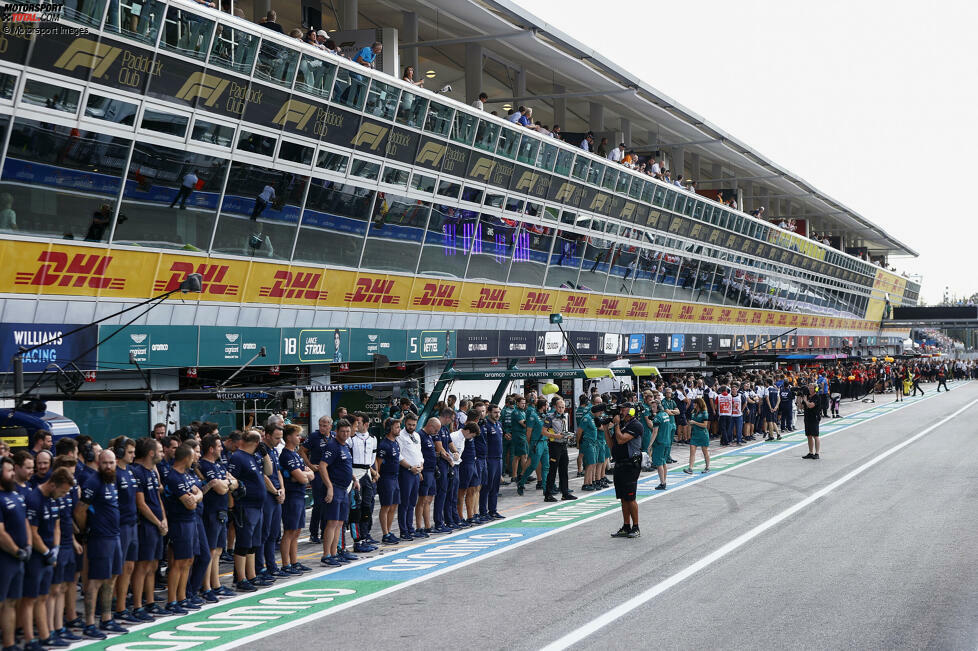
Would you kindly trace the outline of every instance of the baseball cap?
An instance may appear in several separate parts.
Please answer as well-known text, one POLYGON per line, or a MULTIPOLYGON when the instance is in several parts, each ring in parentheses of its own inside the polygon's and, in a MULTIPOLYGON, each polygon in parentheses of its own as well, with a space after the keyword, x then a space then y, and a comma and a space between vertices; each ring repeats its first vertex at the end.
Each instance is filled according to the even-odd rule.
POLYGON ((328 33, 324 30, 321 29, 316 32, 316 36, 320 36, 324 38, 328 38, 328 33))

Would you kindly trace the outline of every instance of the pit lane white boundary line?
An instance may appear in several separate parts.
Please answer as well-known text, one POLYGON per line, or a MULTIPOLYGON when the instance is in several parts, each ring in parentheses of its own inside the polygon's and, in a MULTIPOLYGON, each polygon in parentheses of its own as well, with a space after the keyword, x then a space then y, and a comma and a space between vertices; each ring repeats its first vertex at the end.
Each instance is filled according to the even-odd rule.
POLYGON ((731 553, 766 531, 792 516, 887 458, 937 429, 978 403, 976 398, 953 413, 915 435, 858 467, 847 474, 773 517, 743 534, 682 570, 564 636, 542 648, 545 651, 560 651, 574 645, 606 626, 731 553))

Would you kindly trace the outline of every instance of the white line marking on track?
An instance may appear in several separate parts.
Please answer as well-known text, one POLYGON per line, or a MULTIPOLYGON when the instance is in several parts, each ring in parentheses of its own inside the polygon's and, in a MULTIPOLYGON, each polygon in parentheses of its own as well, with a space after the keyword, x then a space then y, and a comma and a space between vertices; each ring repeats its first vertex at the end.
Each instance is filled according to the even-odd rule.
POLYGON ((847 474, 773 517, 748 531, 682 570, 598 617, 544 647, 541 651, 561 651, 583 640, 604 627, 724 557, 771 528, 795 514, 887 458, 935 430, 978 403, 977 398, 945 418, 883 453, 861 465, 847 474))

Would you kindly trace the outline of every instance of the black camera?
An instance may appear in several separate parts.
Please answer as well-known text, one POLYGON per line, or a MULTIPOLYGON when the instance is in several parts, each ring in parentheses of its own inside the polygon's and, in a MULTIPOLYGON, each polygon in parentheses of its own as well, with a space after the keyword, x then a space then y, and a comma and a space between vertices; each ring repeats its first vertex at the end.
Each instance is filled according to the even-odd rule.
POLYGON ((612 415, 606 413, 606 405, 602 404, 592 406, 591 411, 595 423, 599 428, 612 423, 614 418, 612 415))

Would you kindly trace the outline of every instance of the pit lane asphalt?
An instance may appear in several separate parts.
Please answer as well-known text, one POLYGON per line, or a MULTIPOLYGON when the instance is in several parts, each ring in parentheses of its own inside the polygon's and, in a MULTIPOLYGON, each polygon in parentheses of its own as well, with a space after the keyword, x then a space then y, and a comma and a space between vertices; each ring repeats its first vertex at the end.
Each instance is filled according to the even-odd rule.
MULTIPOLYGON (((723 648, 912 648, 975 648, 978 637, 978 528, 973 525, 978 501, 978 464, 974 452, 976 407, 900 451, 726 557, 582 641, 574 648, 681 647, 703 644, 723 648)), ((361 645, 537 649, 555 640, 682 569, 978 397, 975 382, 825 438, 820 461, 801 460, 802 446, 774 455, 641 505, 642 538, 621 541, 608 537, 621 523, 615 513, 310 623, 281 631, 251 646, 313 648, 334 639, 361 645)))

